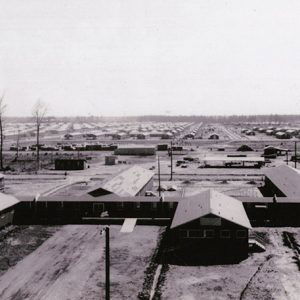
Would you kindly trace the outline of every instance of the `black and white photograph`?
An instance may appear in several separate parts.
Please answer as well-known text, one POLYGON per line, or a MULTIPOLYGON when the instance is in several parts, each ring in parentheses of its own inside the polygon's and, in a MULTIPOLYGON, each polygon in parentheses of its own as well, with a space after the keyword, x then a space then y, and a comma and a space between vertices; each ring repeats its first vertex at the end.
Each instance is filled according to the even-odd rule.
POLYGON ((7 0, 0 0, 0 300, 278 300, 300 300, 300 2, 295 0, 7 0))

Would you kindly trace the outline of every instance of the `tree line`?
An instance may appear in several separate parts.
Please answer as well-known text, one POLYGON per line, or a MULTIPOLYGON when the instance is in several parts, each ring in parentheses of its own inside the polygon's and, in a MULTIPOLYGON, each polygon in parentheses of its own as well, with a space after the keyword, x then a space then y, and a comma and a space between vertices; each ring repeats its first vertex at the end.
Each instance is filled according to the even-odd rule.
MULTIPOLYGON (((192 122, 215 123, 221 123, 225 124, 236 123, 260 123, 264 122, 273 123, 295 123, 300 122, 300 114, 287 115, 273 114, 268 115, 234 115, 224 116, 220 115, 210 116, 200 115, 190 116, 180 115, 176 116, 162 115, 152 115, 119 117, 101 116, 89 116, 63 117, 45 116, 44 121, 46 122, 50 122, 54 121, 59 122, 70 122, 74 123, 91 122, 149 122, 192 122)), ((31 116, 29 117, 9 117, 10 122, 31 122, 35 119, 31 116)))

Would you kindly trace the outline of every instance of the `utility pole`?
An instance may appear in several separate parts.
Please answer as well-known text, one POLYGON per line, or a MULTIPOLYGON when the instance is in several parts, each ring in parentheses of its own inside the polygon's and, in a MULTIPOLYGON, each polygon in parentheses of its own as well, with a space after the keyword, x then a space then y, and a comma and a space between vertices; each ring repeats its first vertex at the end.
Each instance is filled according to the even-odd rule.
POLYGON ((173 177, 173 143, 171 140, 171 153, 170 151, 171 157, 171 174, 170 181, 172 181, 173 177))
POLYGON ((106 237, 105 257, 106 256, 105 264, 106 274, 106 300, 110 300, 110 247, 109 243, 110 241, 110 237, 109 226, 106 226, 105 231, 106 235, 105 239, 106 237))
POLYGON ((161 195, 161 186, 160 171, 160 159, 158 155, 158 178, 159 184, 158 188, 159 194, 159 198, 161 195))
POLYGON ((295 170, 297 167, 297 143, 295 140, 295 163, 294 161, 295 165, 295 170))
POLYGON ((288 151, 286 151, 286 162, 288 166, 288 151))

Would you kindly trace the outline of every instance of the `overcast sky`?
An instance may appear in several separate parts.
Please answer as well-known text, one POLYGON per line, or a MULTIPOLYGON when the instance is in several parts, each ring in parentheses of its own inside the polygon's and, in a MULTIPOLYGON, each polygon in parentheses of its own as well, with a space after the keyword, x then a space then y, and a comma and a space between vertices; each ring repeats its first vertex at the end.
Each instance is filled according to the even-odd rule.
POLYGON ((59 0, 0 0, 0 94, 4 89, 8 108, 8 114, 17 116, 30 115, 34 102, 39 98, 48 103, 51 115, 122 115, 161 114, 237 114, 300 113, 300 0, 251 0, 247 1, 197 0, 59 0))

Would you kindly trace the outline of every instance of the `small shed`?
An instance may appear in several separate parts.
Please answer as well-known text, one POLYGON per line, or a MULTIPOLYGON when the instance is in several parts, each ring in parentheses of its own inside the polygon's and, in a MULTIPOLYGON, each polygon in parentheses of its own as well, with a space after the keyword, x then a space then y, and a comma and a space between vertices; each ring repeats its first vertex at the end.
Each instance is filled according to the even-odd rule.
POLYGON ((213 134, 209 136, 209 139, 212 140, 218 140, 219 139, 219 135, 217 134, 213 134))
POLYGON ((3 191, 5 186, 5 178, 3 174, 0 174, 0 191, 3 191))
POLYGON ((289 133, 285 132, 278 132, 275 134, 276 138, 281 139, 290 139, 292 137, 289 133))
POLYGON ((146 135, 143 133, 138 133, 136 137, 138 138, 136 139, 142 140, 146 139, 146 135))
POLYGON ((168 149, 169 145, 167 144, 158 144, 157 146, 157 150, 160 151, 168 151, 168 149))
POLYGON ((249 146, 244 144, 240 146, 237 150, 238 151, 244 152, 249 151, 254 151, 253 148, 252 148, 249 146))
POLYGON ((85 159, 56 159, 55 162, 55 170, 62 170, 67 171, 78 170, 82 170, 86 169, 86 166, 87 164, 85 159))
POLYGON ((105 156, 105 165, 116 165, 118 162, 118 157, 114 155, 109 155, 111 156, 105 156))
POLYGON ((73 135, 68 133, 64 135, 64 139, 69 140, 73 138, 73 135))
POLYGON ((285 155, 288 150, 289 149, 284 149, 279 147, 271 146, 266 146, 264 149, 264 156, 275 156, 275 158, 278 154, 278 156, 283 155, 285 155))

